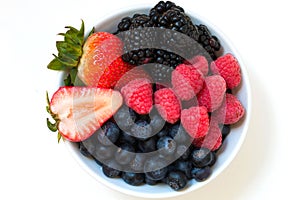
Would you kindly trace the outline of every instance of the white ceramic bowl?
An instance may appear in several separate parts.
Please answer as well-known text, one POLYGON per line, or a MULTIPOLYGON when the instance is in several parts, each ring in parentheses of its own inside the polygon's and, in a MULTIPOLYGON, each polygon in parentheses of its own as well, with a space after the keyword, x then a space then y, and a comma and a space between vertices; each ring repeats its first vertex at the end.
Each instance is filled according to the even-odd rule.
MULTIPOLYGON (((242 81, 240 86, 237 91, 234 91, 237 96, 245 108, 246 112, 244 118, 238 125, 232 126, 232 130, 224 142, 219 152, 217 161, 212 169, 213 171, 212 175, 205 182, 197 182, 194 180, 190 181, 184 190, 178 192, 174 191, 168 186, 164 184, 153 186, 146 185, 140 186, 131 186, 125 183, 121 178, 113 179, 105 177, 99 167, 94 160, 84 157, 79 151, 77 145, 67 141, 65 143, 68 149, 72 155, 85 170, 93 177, 101 183, 117 191, 134 196, 148 198, 160 198, 173 197, 184 194, 199 189, 217 177, 231 162, 239 151, 247 133, 251 111, 251 94, 250 85, 245 66, 242 61, 237 51, 224 34, 209 22, 202 17, 197 15, 194 13, 186 11, 186 12, 192 19, 194 23, 202 23, 208 26, 213 35, 216 35, 219 39, 224 49, 224 53, 232 53, 238 60, 240 64, 242 73, 242 81)), ((117 11, 108 16, 97 21, 95 21, 96 27, 95 25, 96 30, 114 32, 116 29, 118 23, 124 16, 131 16, 135 13, 148 13, 150 8, 149 6, 140 6, 136 7, 132 7, 117 11)))

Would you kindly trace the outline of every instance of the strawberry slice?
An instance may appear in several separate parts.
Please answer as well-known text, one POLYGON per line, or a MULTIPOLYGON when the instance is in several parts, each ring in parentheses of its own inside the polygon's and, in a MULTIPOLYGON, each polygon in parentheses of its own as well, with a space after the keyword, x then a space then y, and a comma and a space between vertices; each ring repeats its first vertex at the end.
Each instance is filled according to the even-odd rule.
POLYGON ((116 36, 110 33, 106 32, 97 32, 88 37, 83 47, 83 53, 78 66, 78 77, 88 86, 96 86, 104 88, 113 88, 116 84, 119 79, 128 71, 132 68, 132 66, 124 62, 121 57, 123 49, 123 44, 121 40, 116 36))
POLYGON ((47 109, 57 123, 51 124, 47 118, 48 127, 53 131, 58 130, 60 135, 69 140, 74 142, 83 141, 93 134, 104 123, 117 111, 122 104, 122 97, 120 93, 111 89, 107 89, 92 87, 60 87, 54 94, 47 109))

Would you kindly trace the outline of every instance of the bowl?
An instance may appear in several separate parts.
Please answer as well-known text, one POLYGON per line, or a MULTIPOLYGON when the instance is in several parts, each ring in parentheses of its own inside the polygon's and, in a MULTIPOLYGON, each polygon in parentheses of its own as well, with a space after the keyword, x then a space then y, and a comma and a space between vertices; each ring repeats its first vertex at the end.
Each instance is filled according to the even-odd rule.
MULTIPOLYGON (((226 167, 230 164, 239 151, 247 133, 251 112, 251 94, 250 85, 245 65, 244 65, 240 56, 235 48, 223 33, 211 23, 201 16, 189 11, 185 12, 190 16, 194 23, 203 23, 208 27, 212 34, 218 37, 224 49, 224 53, 230 53, 234 55, 240 63, 242 74, 242 81, 239 87, 236 91, 233 91, 245 108, 246 112, 242 121, 236 125, 232 126, 231 132, 227 137, 218 153, 218 158, 215 164, 212 168, 212 174, 205 182, 197 182, 194 180, 189 181, 189 182, 185 189, 181 191, 174 191, 169 186, 164 184, 153 186, 146 185, 138 186, 132 186, 127 184, 121 179, 112 179, 105 176, 99 168, 99 166, 95 161, 84 156, 79 152, 78 145, 69 141, 65 141, 65 145, 71 154, 86 171, 99 182, 117 191, 133 196, 147 198, 162 198, 173 197, 186 194, 192 191, 197 190, 210 182, 223 172, 226 167)), ((138 6, 127 8, 114 12, 110 15, 103 18, 98 21, 94 21, 97 23, 95 27, 96 31, 102 31, 115 32, 118 23, 124 16, 131 16, 135 13, 145 13, 149 12, 150 6, 138 6)))

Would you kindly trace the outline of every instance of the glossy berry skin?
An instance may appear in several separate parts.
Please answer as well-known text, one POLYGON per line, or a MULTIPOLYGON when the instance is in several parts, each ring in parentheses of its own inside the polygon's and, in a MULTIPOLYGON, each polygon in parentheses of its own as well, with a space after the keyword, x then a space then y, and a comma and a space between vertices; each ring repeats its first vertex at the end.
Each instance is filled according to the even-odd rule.
POLYGON ((152 137, 146 140, 144 140, 138 141, 138 146, 140 150, 144 153, 147 153, 152 152, 156 150, 156 141, 155 137, 152 137))
POLYGON ((189 145, 191 140, 191 137, 189 135, 180 124, 176 124, 172 126, 169 130, 169 136, 175 140, 177 142, 175 143, 181 144, 185 144, 189 145))
POLYGON ((180 160, 176 162, 175 165, 175 169, 184 173, 188 179, 191 179, 192 177, 191 171, 193 167, 193 165, 191 161, 184 161, 180 160))
POLYGON ((214 164, 216 160, 216 158, 213 152, 212 153, 209 149, 203 148, 195 148, 191 154, 191 161, 192 161, 194 166, 199 168, 207 166, 210 166, 214 164))
POLYGON ((129 163, 133 160, 135 155, 132 153, 136 150, 129 144, 122 144, 120 148, 119 147, 115 153, 115 158, 118 163, 122 165, 128 164, 129 163))
POLYGON ((116 166, 118 165, 115 160, 111 160, 108 164, 109 165, 105 165, 105 163, 102 167, 102 170, 105 176, 109 177, 110 178, 114 178, 118 177, 121 173, 119 170, 117 170, 121 168, 117 167, 116 166), (115 168, 119 168, 117 169, 115 168))
POLYGON ((114 119, 121 130, 126 131, 124 130, 129 130, 133 124, 134 124, 137 117, 136 118, 136 113, 130 108, 129 108, 126 106, 122 106, 116 113, 113 117, 114 117, 114 119))
POLYGON ((120 136, 119 141, 119 143, 124 144, 130 144, 131 146, 135 146, 137 142, 137 140, 133 135, 132 137, 131 133, 125 132, 123 131, 120 136))
POLYGON ((193 168, 191 172, 192 176, 197 182, 201 182, 206 180, 210 176, 212 172, 210 167, 208 165, 207 167, 201 168, 193 168))
POLYGON ((187 178, 183 172, 177 171, 171 171, 168 176, 167 179, 167 183, 173 190, 177 191, 183 189, 186 185, 188 180, 187 179, 187 178))
MULTIPOLYGON (((110 122, 105 123, 101 128, 97 130, 95 134, 97 137, 97 141, 106 146, 112 145, 114 143, 118 140, 120 134, 120 130, 116 124, 112 122, 108 121, 110 122)), ((91 136, 94 137, 96 136, 91 136)))
POLYGON ((78 145, 80 153, 86 157, 90 157, 91 155, 87 148, 83 145, 85 144, 83 144, 80 142, 79 141, 78 145))
POLYGON ((146 161, 144 167, 145 174, 148 179, 154 180, 156 181, 161 180, 166 177, 168 171, 167 167, 167 163, 166 163, 165 159, 164 159, 157 157, 151 157, 153 158, 148 158, 150 159, 146 161))
POLYGON ((174 153, 176 149, 176 143, 171 137, 165 136, 160 138, 159 139, 157 142, 157 146, 156 144, 158 151, 159 149, 160 154, 165 155, 170 155, 174 154, 174 153))
MULTIPOLYGON (((162 130, 165 124, 165 120, 159 115, 157 111, 151 111, 149 115, 150 115, 150 120, 151 118, 150 125, 152 129, 153 134, 155 134, 162 130)), ((152 109, 155 110, 157 109, 152 109)))
POLYGON ((127 184, 135 186, 139 186, 139 185, 143 184, 144 180, 144 174, 140 173, 127 172, 123 172, 122 174, 122 178, 127 184))

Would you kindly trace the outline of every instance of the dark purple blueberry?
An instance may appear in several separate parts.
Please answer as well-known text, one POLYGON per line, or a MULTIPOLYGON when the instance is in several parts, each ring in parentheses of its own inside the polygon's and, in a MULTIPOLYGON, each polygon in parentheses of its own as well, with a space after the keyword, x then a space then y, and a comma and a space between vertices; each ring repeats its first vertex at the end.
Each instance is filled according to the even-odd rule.
POLYGON ((124 144, 124 143, 128 143, 132 145, 133 146, 135 146, 137 142, 137 139, 131 135, 132 134, 126 132, 122 132, 119 139, 119 143, 124 144))
POLYGON ((124 144, 123 144, 119 147, 115 153, 115 158, 118 163, 122 165, 128 164, 134 159, 135 155, 133 152, 135 151, 134 147, 131 145, 126 143, 124 144))
POLYGON ((130 168, 136 172, 142 172, 144 168, 144 164, 146 160, 146 156, 144 154, 138 153, 134 156, 136 157, 130 162, 130 168))
POLYGON ((191 172, 192 173, 192 177, 197 181, 199 182, 204 181, 211 175, 211 168, 208 166, 207 166, 203 168, 193 168, 191 172))
POLYGON ((149 185, 155 185, 159 182, 151 179, 150 179, 146 176, 145 177, 145 183, 149 185))
POLYGON ((169 173, 167 179, 167 183, 173 190, 177 191, 182 189, 186 186, 188 181, 187 178, 183 172, 177 171, 173 171, 169 173))
POLYGON ((179 145, 177 147, 175 156, 178 157, 179 157, 184 160, 187 160, 189 158, 191 151, 192 147, 191 146, 187 146, 183 144, 179 145))
POLYGON ((160 137, 158 138, 162 137, 167 136, 168 133, 166 129, 162 129, 161 131, 157 133, 157 137, 160 137))
POLYGON ((183 144, 187 144, 187 145, 191 144, 191 137, 189 135, 180 124, 176 124, 172 126, 169 131, 169 136, 173 138, 177 143, 183 144))
POLYGON ((191 161, 192 161, 194 166, 199 168, 207 166, 211 166, 215 163, 216 159, 216 158, 215 154, 208 149, 206 148, 195 148, 191 154, 191 161))
POLYGON ((144 183, 144 176, 145 178, 144 174, 140 173, 127 172, 123 172, 122 174, 122 178, 127 184, 135 186, 138 186, 144 183))
POLYGON ((153 157, 151 158, 150 158, 145 162, 144 169, 146 177, 152 180, 160 180, 166 177, 168 171, 167 166, 167 164, 165 160, 159 157, 153 157))
POLYGON ((105 134, 106 137, 113 143, 115 143, 118 139, 120 134, 120 130, 118 126, 114 123, 109 121, 110 122, 105 123, 101 128, 105 134))
POLYGON ((188 179, 192 179, 192 176, 191 171, 193 167, 193 165, 191 161, 186 161, 180 160, 175 163, 175 168, 179 171, 183 172, 186 176, 188 179))
POLYGON ((155 108, 153 108, 150 113, 150 117, 151 121, 150 120, 150 125, 152 129, 152 133, 155 134, 156 134, 163 129, 165 122, 165 121, 158 113, 155 108))
POLYGON ((171 137, 165 136, 160 138, 159 138, 157 142, 156 146, 159 151, 160 154, 165 155, 173 155, 176 149, 176 143, 171 137))
POLYGON ((126 131, 126 130, 130 130, 131 126, 135 123, 136 118, 136 114, 135 113, 132 109, 127 107, 128 106, 122 106, 114 116, 114 119, 121 130, 126 131))
POLYGON ((114 148, 111 146, 98 145, 95 150, 93 154, 93 155, 97 160, 102 161, 108 159, 112 157, 114 153, 114 148))
POLYGON ((110 178, 114 178, 118 177, 121 173, 118 169, 120 169, 120 168, 116 162, 115 160, 112 160, 108 162, 106 166, 106 164, 102 166, 102 170, 105 176, 109 177, 110 178))
POLYGON ((80 153, 86 157, 91 157, 91 154, 90 153, 83 143, 79 142, 78 145, 79 145, 79 149, 80 153))
POLYGON ((230 125, 222 125, 220 126, 222 134, 222 138, 223 140, 227 137, 231 130, 230 125))
POLYGON ((152 152, 156 150, 156 141, 155 137, 151 137, 150 139, 146 140, 142 141, 144 140, 139 141, 138 143, 138 147, 143 153, 147 153, 152 152))
POLYGON ((139 120, 131 127, 131 131, 130 132, 132 136, 134 136, 139 139, 144 140, 152 136, 152 129, 148 122, 144 120, 139 120))

